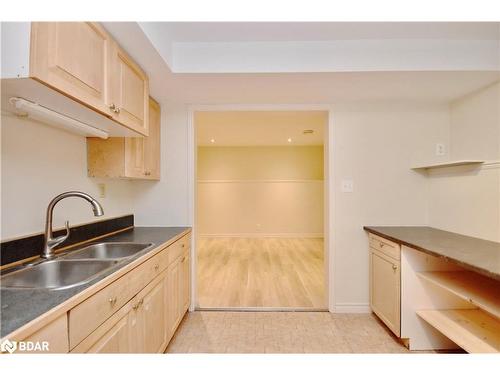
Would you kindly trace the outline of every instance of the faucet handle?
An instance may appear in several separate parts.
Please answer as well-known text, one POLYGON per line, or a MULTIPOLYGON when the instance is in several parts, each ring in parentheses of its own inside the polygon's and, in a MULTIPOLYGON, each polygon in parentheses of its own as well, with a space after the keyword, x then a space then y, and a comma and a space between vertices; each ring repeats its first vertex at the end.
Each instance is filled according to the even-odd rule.
POLYGON ((66 234, 63 235, 52 239, 50 239, 47 241, 50 247, 52 248, 60 244, 66 240, 69 237, 70 233, 69 221, 65 221, 65 224, 66 234))

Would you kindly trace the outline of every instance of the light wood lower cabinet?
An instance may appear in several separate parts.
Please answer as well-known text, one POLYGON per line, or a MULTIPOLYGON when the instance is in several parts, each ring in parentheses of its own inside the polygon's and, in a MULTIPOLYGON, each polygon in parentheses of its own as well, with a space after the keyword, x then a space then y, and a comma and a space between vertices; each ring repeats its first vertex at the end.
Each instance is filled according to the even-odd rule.
POLYGON ((399 249, 396 250, 391 244, 385 244, 371 238, 370 255, 370 305, 372 310, 388 327, 396 336, 400 337, 401 305, 401 282, 399 253, 399 249), (378 242, 377 246, 373 246, 373 242, 378 242), (388 251, 379 250, 384 248, 388 249, 388 251))
POLYGON ((29 342, 37 345, 24 352, 18 342, 18 349, 16 353, 32 354, 35 353, 66 353, 69 351, 68 338, 68 326, 67 315, 64 314, 59 317, 28 337, 21 340, 26 343, 29 342))
MULTIPOLYGON (((169 265, 123 306, 74 347, 73 353, 156 353, 164 351, 188 308, 190 281, 188 276, 190 273, 188 260, 189 256, 189 247, 185 247, 185 252, 171 261, 169 265)), ((173 250, 179 247, 179 242, 185 243, 190 240, 188 235, 175 243, 159 254, 149 260, 155 262, 155 257, 164 256, 163 252, 173 250)), ((92 316, 92 310, 85 309, 90 319, 92 316)), ((157 262, 155 267, 159 269, 161 263, 157 262)), ((78 306, 84 305, 87 300, 78 306)), ((81 337, 80 333, 77 337, 81 337)))

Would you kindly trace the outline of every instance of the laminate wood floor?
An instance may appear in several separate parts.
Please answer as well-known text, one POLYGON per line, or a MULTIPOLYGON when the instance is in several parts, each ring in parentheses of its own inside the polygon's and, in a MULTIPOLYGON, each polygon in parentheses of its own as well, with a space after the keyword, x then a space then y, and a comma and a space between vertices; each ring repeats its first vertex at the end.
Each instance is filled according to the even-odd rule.
POLYGON ((201 238, 198 245, 197 260, 198 299, 200 308, 238 307, 303 308, 320 309, 325 308, 324 253, 322 239, 254 238, 201 238))
POLYGON ((187 314, 167 349, 166 353, 410 353, 385 326, 373 314, 332 314, 328 312, 218 312, 197 311, 187 314))

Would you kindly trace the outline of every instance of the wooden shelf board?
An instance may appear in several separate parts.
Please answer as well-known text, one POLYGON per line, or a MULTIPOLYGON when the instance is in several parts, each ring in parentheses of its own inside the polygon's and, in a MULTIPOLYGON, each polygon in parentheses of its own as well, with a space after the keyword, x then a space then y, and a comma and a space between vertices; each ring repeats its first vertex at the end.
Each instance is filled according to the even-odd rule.
POLYGON ((421 318, 469 353, 496 353, 500 352, 500 321, 492 317, 479 309, 472 309, 468 310, 421 310, 416 312, 421 318))
POLYGON ((475 165, 482 164, 485 162, 481 160, 454 160, 456 161, 451 161, 426 165, 415 166, 410 169, 415 170, 424 170, 438 168, 439 168, 468 165, 475 165))
POLYGON ((474 272, 466 271, 439 271, 437 272, 423 272, 417 273, 419 277, 447 290, 460 298, 469 302, 492 315, 500 319, 500 282, 496 280, 480 275, 474 272))

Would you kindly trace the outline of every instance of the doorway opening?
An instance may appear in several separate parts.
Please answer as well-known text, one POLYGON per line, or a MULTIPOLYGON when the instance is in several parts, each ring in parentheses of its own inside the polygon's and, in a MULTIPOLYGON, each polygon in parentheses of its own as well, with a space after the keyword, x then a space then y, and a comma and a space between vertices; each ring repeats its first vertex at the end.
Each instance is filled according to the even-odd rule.
POLYGON ((328 110, 273 111, 210 110, 194 112, 195 160, 195 190, 194 209, 195 219, 196 293, 197 309, 285 310, 327 310, 328 257, 325 236, 325 172, 326 168, 324 147, 328 124, 328 110))

